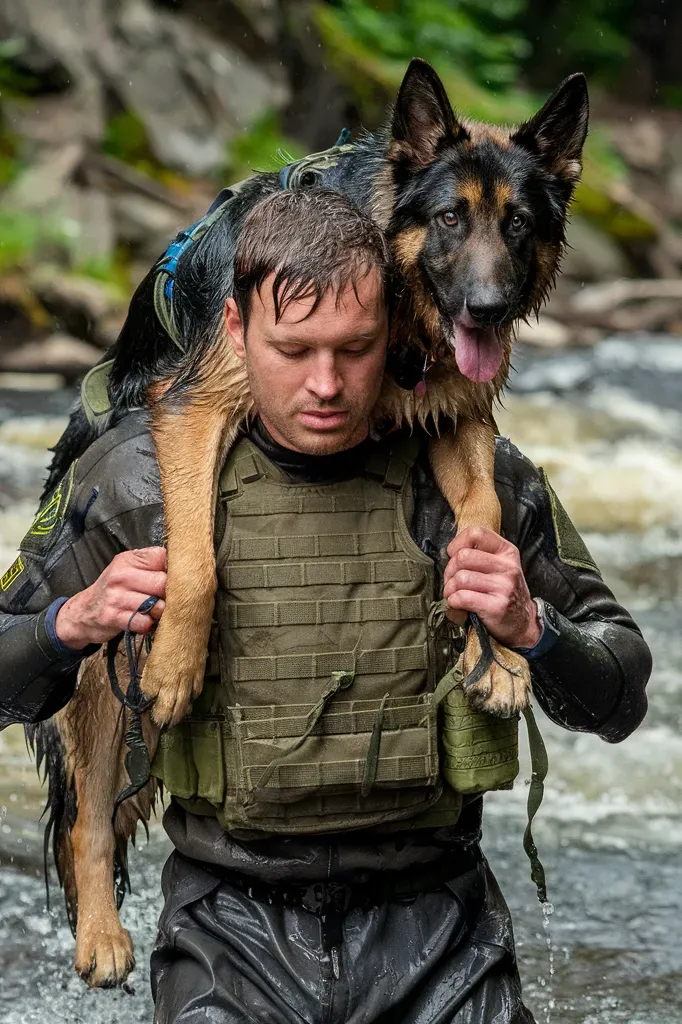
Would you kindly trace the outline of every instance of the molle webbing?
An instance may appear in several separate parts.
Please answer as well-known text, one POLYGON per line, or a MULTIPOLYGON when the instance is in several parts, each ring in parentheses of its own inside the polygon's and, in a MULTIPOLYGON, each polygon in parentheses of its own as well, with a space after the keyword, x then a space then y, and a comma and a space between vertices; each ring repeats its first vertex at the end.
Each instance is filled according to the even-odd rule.
POLYGON ((293 484, 247 440, 242 440, 231 454, 221 476, 220 493, 226 507, 226 530, 216 558, 219 583, 216 611, 220 641, 220 682, 209 680, 189 719, 162 739, 157 766, 171 791, 181 798, 209 800, 225 828, 245 832, 325 832, 410 819, 433 806, 442 794, 433 690, 435 670, 426 618, 434 595, 434 566, 410 538, 405 518, 413 462, 419 447, 414 439, 397 438, 380 445, 354 480, 321 485, 293 484), (173 768, 172 750, 184 760, 173 768))

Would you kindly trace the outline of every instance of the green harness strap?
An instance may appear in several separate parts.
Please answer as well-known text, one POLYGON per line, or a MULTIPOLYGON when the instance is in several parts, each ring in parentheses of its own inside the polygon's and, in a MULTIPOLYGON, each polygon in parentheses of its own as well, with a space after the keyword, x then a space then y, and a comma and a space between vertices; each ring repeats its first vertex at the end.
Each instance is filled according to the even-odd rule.
POLYGON ((544 867, 541 862, 532 834, 532 822, 541 805, 544 794, 544 783, 548 770, 548 757, 545 745, 530 706, 523 711, 527 729, 531 760, 531 778, 527 804, 527 814, 528 820, 522 844, 531 864, 531 878, 536 887, 539 901, 544 904, 548 902, 544 867))

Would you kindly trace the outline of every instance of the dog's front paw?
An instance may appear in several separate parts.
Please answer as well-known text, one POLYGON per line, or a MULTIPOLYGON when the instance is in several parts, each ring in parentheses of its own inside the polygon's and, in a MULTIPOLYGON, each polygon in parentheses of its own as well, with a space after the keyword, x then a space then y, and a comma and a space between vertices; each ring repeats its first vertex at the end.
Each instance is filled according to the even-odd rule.
POLYGON ((117 922, 106 928, 100 928, 100 923, 92 918, 79 923, 77 935, 75 966, 77 972, 90 988, 110 988, 122 985, 135 966, 135 960, 132 943, 129 933, 117 922))
POLYGON ((155 633, 152 649, 145 664, 141 681, 141 689, 144 697, 152 702, 151 714, 155 724, 161 727, 170 727, 175 725, 185 716, 192 702, 202 691, 206 665, 207 638, 202 629, 191 633, 187 631, 186 624, 176 625, 168 607, 155 633))
POLYGON ((200 652, 197 656, 193 656, 193 652, 182 652, 175 649, 169 657, 163 648, 157 648, 156 640, 145 666, 141 682, 141 687, 144 697, 153 701, 151 712, 153 721, 160 727, 170 727, 176 725, 185 716, 193 700, 201 693, 206 664, 205 652, 200 652))
POLYGON ((467 685, 466 681, 481 658, 482 650, 480 642, 475 630, 471 627, 468 632, 463 658, 464 688, 468 702, 473 709, 483 711, 499 718, 508 719, 523 711, 530 704, 531 690, 530 671, 527 660, 517 653, 502 646, 493 638, 488 635, 492 656, 490 663, 478 680, 467 685))

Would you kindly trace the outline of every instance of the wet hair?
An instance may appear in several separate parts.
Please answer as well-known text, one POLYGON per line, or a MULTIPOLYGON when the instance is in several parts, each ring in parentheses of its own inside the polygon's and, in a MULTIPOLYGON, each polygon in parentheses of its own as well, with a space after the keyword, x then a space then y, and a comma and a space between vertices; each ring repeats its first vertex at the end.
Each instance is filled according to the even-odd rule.
POLYGON ((279 191, 258 203, 245 219, 235 253, 233 294, 246 332, 253 293, 260 294, 265 280, 274 275, 272 290, 277 323, 290 303, 305 299, 314 299, 307 316, 313 313, 330 289, 336 293, 337 305, 346 287, 351 285, 357 297, 357 284, 373 271, 378 272, 384 297, 388 293, 387 282, 390 265, 390 254, 384 235, 372 220, 341 193, 327 189, 279 191))

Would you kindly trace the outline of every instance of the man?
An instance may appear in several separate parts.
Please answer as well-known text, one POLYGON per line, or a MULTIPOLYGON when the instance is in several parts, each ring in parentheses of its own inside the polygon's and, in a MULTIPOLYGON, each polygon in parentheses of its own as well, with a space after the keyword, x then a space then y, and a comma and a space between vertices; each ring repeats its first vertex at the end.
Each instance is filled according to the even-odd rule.
MULTIPOLYGON (((493 637, 526 653, 531 662, 536 697, 551 718, 565 726, 619 742, 638 725, 645 712, 650 655, 635 625, 605 586, 589 554, 541 473, 503 438, 497 443, 496 478, 505 537, 474 529, 457 536, 449 509, 432 480, 423 436, 371 438, 368 420, 380 386, 388 336, 386 248, 378 231, 340 196, 280 193, 251 213, 235 261, 235 297, 227 302, 226 325, 237 355, 245 361, 259 416, 228 458, 220 478, 215 540, 219 583, 215 628, 205 687, 189 718, 163 739, 153 768, 173 796, 163 822, 176 848, 164 871, 165 906, 151 968, 157 1024, 324 1022, 431 1024, 522 1024, 533 1020, 522 1002, 508 910, 480 850, 482 800, 464 799, 427 776, 423 714, 406 729, 395 726, 442 674, 453 652, 431 640, 426 615, 444 588, 451 614, 476 611, 493 637)), ((74 669, 84 653, 117 634, 148 595, 164 598, 163 512, 144 413, 131 414, 88 449, 61 493, 54 534, 36 549, 29 533, 18 572, 0 597, 4 720, 35 721, 58 710, 72 694, 74 669)), ((133 629, 145 633, 163 611, 162 599, 150 613, 135 615, 133 629)))

